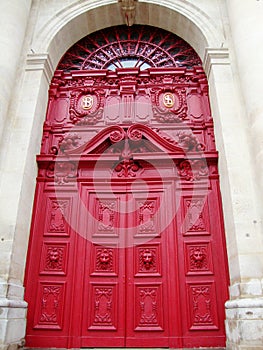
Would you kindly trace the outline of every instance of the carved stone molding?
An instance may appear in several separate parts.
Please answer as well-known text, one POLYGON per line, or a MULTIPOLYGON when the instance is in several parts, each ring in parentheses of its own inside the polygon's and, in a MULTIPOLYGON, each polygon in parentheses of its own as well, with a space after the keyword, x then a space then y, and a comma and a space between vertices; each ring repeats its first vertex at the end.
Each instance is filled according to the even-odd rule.
POLYGON ((206 48, 205 51, 204 61, 203 66, 206 73, 207 77, 209 77, 211 69, 213 65, 230 65, 229 54, 229 49, 227 48, 206 48))
POLYGON ((52 62, 49 55, 45 53, 41 54, 37 54, 33 53, 34 54, 28 54, 26 64, 27 62, 26 71, 37 71, 42 70, 48 82, 49 84, 51 80, 53 75, 54 69, 52 62))

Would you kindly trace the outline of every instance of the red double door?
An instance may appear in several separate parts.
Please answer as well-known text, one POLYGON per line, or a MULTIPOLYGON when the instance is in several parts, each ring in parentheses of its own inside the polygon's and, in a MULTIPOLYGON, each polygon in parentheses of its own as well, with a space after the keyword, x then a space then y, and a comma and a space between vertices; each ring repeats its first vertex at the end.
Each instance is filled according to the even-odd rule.
POLYGON ((87 181, 79 183, 77 189, 69 184, 61 191, 44 182, 38 182, 32 229, 33 233, 29 254, 26 284, 26 299, 29 304, 26 344, 31 347, 180 347, 203 346, 225 346, 224 325, 224 303, 227 298, 227 287, 226 266, 220 208, 217 180, 212 180, 208 191, 183 189, 179 181, 169 178, 162 182, 148 178, 146 187, 144 181, 118 181, 109 187, 101 182, 95 186, 87 181))

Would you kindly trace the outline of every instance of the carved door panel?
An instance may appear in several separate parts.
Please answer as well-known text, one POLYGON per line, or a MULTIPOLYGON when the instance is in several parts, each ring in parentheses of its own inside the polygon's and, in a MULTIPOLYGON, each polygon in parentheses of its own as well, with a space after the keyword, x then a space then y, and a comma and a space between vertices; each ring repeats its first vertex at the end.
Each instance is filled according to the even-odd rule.
MULTIPOLYGON (((174 291, 178 296, 178 282, 175 276, 176 263, 171 264, 169 260, 175 253, 175 236, 172 227, 164 224, 168 222, 167 213, 167 204, 172 204, 172 197, 167 188, 162 191, 153 190, 148 193, 133 193, 134 200, 132 204, 134 215, 129 219, 133 221, 131 224, 134 228, 132 235, 136 245, 126 249, 127 296, 126 323, 127 324, 126 339, 126 347, 169 347, 171 343, 172 333, 177 334, 179 329, 177 319, 179 311, 178 299, 173 294, 174 291)), ((176 346, 180 346, 177 342, 176 346)))
POLYGON ((54 347, 67 346, 68 332, 70 323, 71 305, 71 295, 73 288, 72 282, 74 274, 74 267, 71 262, 74 261, 76 237, 73 228, 75 227, 76 197, 76 193, 72 188, 65 192, 56 192, 52 186, 46 186, 44 182, 40 182, 37 186, 33 216, 32 227, 35 233, 34 237, 31 241, 30 249, 31 253, 28 262, 27 274, 25 283, 27 287, 25 297, 28 303, 27 324, 27 345, 37 347, 49 347, 51 335, 56 334, 52 339, 52 343, 54 347))
POLYGON ((83 218, 80 223, 81 227, 80 232, 87 232, 87 235, 81 243, 85 248, 83 273, 80 277, 80 283, 81 285, 79 298, 83 300, 82 315, 80 334, 80 347, 102 347, 106 346, 119 347, 125 346, 125 287, 125 261, 124 250, 120 248, 121 245, 119 239, 123 234, 124 222, 124 216, 121 214, 125 198, 123 193, 104 193, 97 191, 91 190, 84 185, 82 193, 85 205, 83 213, 79 215, 83 218))
MULTIPOLYGON (((116 347, 158 346, 163 347, 169 346, 169 322, 175 322, 176 316, 169 312, 168 302, 170 289, 167 272, 169 265, 168 260, 169 256, 167 240, 168 236, 166 230, 161 231, 162 227, 161 220, 165 220, 160 205, 164 199, 161 192, 140 193, 133 193, 118 191, 113 194, 101 193, 97 189, 96 194, 85 188, 88 208, 86 217, 83 221, 82 233, 90 229, 92 233, 86 243, 86 255, 83 281, 84 285, 82 297, 83 301, 83 317, 81 343, 82 347, 92 346, 101 347, 109 346, 116 347)), ((178 298, 173 298, 174 310, 178 310, 178 298)), ((175 267, 173 264, 169 275, 173 275, 175 267)), ((173 291, 178 287, 173 279, 173 291)))

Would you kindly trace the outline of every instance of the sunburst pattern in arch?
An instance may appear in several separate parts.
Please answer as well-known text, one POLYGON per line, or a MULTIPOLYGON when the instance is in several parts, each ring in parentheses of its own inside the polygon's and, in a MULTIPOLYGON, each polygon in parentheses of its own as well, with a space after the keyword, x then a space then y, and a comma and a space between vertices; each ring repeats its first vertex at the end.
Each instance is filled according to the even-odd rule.
POLYGON ((117 26, 104 29, 93 33, 83 38, 71 47, 63 57, 56 69, 66 71, 77 70, 106 69, 115 70, 116 68, 129 67, 137 67, 141 69, 145 69, 151 67, 185 67, 190 68, 194 66, 199 66, 202 64, 200 58, 191 46, 181 38, 172 33, 162 29, 144 25, 135 25, 131 27, 125 26, 117 26))

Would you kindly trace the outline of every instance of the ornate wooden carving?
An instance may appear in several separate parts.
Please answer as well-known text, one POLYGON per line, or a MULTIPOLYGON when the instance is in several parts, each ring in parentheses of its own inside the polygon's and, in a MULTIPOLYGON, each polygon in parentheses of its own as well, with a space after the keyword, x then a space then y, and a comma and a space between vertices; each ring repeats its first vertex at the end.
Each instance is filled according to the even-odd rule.
POLYGON ((155 201, 145 201, 141 203, 138 203, 139 207, 139 220, 138 227, 139 233, 152 233, 156 231, 155 223, 155 219, 154 216, 157 210, 155 201))
POLYGON ((93 325, 98 326, 113 326, 113 320, 112 316, 113 308, 113 287, 96 287, 95 290, 95 297, 94 301, 95 305, 95 309, 94 316, 93 325))
POLYGON ((178 168, 178 172, 180 176, 183 180, 189 181, 193 181, 198 180, 203 177, 207 177, 208 175, 208 168, 206 162, 207 161, 202 159, 200 160, 185 160, 179 163, 178 168))
POLYGON ((131 28, 121 26, 91 34, 72 47, 61 60, 50 85, 49 100, 40 153, 37 159, 39 168, 26 282, 26 299, 29 304, 28 317, 27 346, 31 348, 77 348, 130 347, 191 348, 203 346, 224 347, 224 303, 227 298, 227 278, 217 165, 217 156, 208 96, 208 83, 199 58, 190 46, 173 34, 147 26, 135 26, 131 28))
POLYGON ((145 247, 147 248, 140 248, 139 251, 139 272, 148 272, 152 273, 153 272, 157 272, 157 260, 156 262, 157 256, 157 248, 149 247, 150 248, 145 247))
POLYGON ((158 314, 157 295, 157 288, 141 288, 139 289, 140 297, 140 305, 141 313, 139 322, 139 326, 145 327, 154 326, 158 325, 157 312, 158 314))
POLYGON ((214 327, 212 328, 217 329, 217 317, 214 310, 214 304, 215 302, 213 289, 211 285, 200 285, 202 284, 194 286, 196 285, 189 286, 190 290, 190 301, 192 309, 192 326, 191 324, 192 329, 202 329, 206 326, 214 327))
POLYGON ((59 200, 53 200, 51 204, 52 206, 50 214, 51 218, 50 217, 50 222, 49 231, 52 232, 65 232, 65 219, 66 211, 68 206, 68 202, 67 200, 63 200, 57 201, 59 200))
POLYGON ((40 299, 41 297, 39 313, 39 318, 35 327, 40 328, 61 329, 62 323, 62 316, 63 294, 63 285, 55 284, 54 285, 50 284, 45 284, 41 286, 41 294, 40 299))
POLYGON ((113 270, 113 249, 111 248, 97 248, 96 251, 96 271, 101 271, 106 272, 104 271, 112 272, 113 270))

